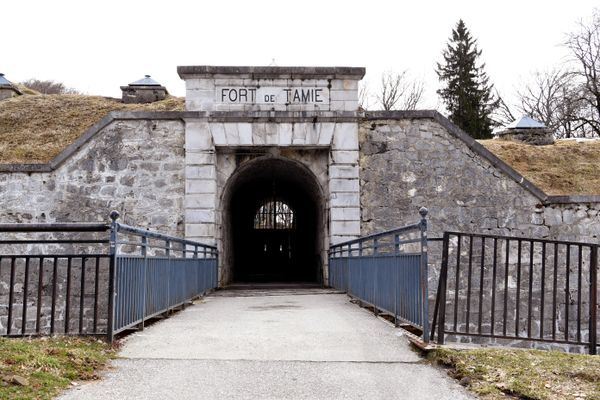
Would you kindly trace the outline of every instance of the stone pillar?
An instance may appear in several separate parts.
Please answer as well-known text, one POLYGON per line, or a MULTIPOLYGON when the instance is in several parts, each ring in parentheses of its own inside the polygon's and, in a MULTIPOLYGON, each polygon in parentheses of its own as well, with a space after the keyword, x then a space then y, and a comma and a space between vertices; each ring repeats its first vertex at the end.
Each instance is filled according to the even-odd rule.
POLYGON ((216 157, 214 144, 209 128, 209 124, 205 121, 189 118, 186 122, 185 161, 185 232, 186 238, 209 244, 215 244, 216 179, 216 157))
POLYGON ((330 227, 330 238, 331 244, 339 243, 360 236, 360 201, 359 168, 358 127, 357 123, 339 123, 335 126, 329 159, 330 227))

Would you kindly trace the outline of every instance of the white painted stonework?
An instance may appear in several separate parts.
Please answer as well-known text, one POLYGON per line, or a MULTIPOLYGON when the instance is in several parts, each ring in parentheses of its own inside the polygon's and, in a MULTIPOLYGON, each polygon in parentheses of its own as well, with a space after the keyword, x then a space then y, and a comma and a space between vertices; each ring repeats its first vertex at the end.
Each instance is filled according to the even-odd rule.
POLYGON ((318 180, 325 198, 325 217, 326 223, 322 257, 323 266, 327 263, 326 250, 331 243, 338 243, 360 236, 359 148, 358 143, 358 82, 364 74, 364 69, 354 68, 221 67, 200 66, 196 67, 179 67, 178 72, 186 84, 186 111, 192 111, 186 115, 185 168, 185 232, 187 238, 217 244, 223 252, 223 204, 224 188, 236 167, 218 160, 236 149, 270 149, 283 158, 295 159, 307 167, 318 180), (322 154, 324 150, 329 157, 310 157, 311 152, 322 154))
POLYGON ((256 87, 222 86, 216 86, 215 99, 217 104, 243 104, 284 105, 288 104, 305 105, 312 104, 315 106, 323 106, 323 109, 329 108, 329 87, 326 85, 311 87, 301 85, 297 86, 257 86, 256 87))

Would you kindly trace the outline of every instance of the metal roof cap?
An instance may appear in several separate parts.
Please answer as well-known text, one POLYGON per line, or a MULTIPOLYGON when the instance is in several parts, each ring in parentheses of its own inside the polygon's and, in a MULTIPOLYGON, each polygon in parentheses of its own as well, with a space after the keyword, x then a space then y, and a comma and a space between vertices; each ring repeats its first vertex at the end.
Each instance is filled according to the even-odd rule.
POLYGON ((13 87, 12 83, 5 78, 3 73, 0 73, 0 86, 6 86, 13 87))
POLYGON ((129 86, 162 86, 158 82, 153 79, 152 79, 150 75, 145 75, 145 77, 129 84, 129 86))
POLYGON ((514 121, 506 126, 505 129, 520 129, 547 128, 544 124, 531 118, 531 117, 525 115, 520 118, 514 121))

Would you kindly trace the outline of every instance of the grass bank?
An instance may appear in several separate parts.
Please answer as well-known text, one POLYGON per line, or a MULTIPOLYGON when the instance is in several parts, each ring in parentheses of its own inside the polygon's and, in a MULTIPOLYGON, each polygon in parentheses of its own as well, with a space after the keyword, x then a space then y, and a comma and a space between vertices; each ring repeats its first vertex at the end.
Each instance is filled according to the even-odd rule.
POLYGON ((66 388, 81 381, 98 379, 98 370, 104 366, 115 354, 114 349, 109 345, 101 341, 89 338, 74 338, 58 337, 56 338, 24 339, 12 339, 0 338, 0 399, 12 400, 43 399, 51 399, 66 388))
POLYGON ((549 351, 510 349, 472 349, 466 350, 438 349, 428 354, 429 360, 449 368, 448 374, 485 400, 515 398, 521 399, 558 400, 600 400, 600 356, 592 356, 549 351))
POLYGON ((483 140, 479 142, 497 156, 545 192, 551 195, 587 195, 600 194, 600 141, 588 141, 580 142, 573 140, 557 140, 554 144, 545 146, 536 146, 500 140, 483 140))
POLYGON ((184 107, 184 98, 170 97, 164 100, 147 104, 125 104, 116 99, 95 96, 77 95, 24 95, 0 101, 0 163, 44 163, 49 161, 80 136, 90 127, 112 111, 182 111, 184 107))

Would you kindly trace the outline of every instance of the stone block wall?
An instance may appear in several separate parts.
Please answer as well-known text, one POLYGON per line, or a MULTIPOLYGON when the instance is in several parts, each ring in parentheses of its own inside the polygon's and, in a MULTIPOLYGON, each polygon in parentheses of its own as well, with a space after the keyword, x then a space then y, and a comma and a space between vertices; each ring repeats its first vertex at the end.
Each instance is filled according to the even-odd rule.
MULTIPOLYGON (((419 207, 429 208, 429 238, 437 238, 447 230, 597 243, 600 232, 600 200, 596 197, 552 197, 546 195, 434 112, 368 113, 357 126, 356 113, 341 111, 298 112, 292 111, 270 113, 259 106, 259 111, 227 109, 228 113, 200 111, 180 113, 117 113, 103 120, 52 162, 46 165, 0 165, 0 222, 107 222, 110 209, 118 210, 124 223, 211 243, 222 241, 223 200, 228 180, 236 173, 236 149, 249 149, 304 164, 316 177, 324 196, 323 242, 327 244, 419 221, 419 207)), ((441 247, 437 241, 430 245, 430 293, 434 295, 440 264, 441 247)), ((329 100, 335 98, 333 86, 345 87, 345 79, 331 81, 329 100)), ((0 308, 6 307, 6 298, 1 297, 0 308)))
POLYGON ((382 118, 375 112, 362 121, 359 128, 360 140, 361 234, 366 234, 417 221, 419 207, 424 206, 429 209, 429 237, 439 237, 446 230, 507 235, 545 239, 559 239, 596 242, 600 232, 600 198, 592 197, 581 198, 549 197, 512 171, 512 176, 496 166, 482 152, 489 153, 479 144, 476 152, 462 139, 457 137, 430 114, 397 114, 394 118, 382 118))
MULTIPOLYGON (((241 113, 228 116, 211 116, 206 113, 195 113, 186 118, 186 154, 185 179, 186 193, 184 206, 186 238, 217 245, 222 253, 221 262, 221 282, 227 282, 227 248, 224 244, 224 214, 228 206, 226 202, 226 187, 240 165, 232 153, 240 149, 247 153, 265 154, 301 163, 313 174, 321 188, 324 197, 323 212, 323 250, 333 243, 352 239, 360 235, 358 148, 357 123, 355 117, 345 117, 323 114, 314 117, 285 113, 272 117, 263 112, 253 114, 241 113)), ((322 257, 326 265, 325 249, 322 257)))
POLYGON ((12 88, 0 87, 0 101, 20 95, 20 94, 13 89, 12 88))
MULTIPOLYGON (((174 118, 159 114, 141 114, 138 118, 116 113, 89 131, 52 162, 45 165, 0 165, 0 223, 109 222, 108 215, 112 209, 118 210, 124 223, 183 237, 184 157, 184 125, 178 116, 174 118)), ((39 303, 41 312, 40 327, 42 332, 48 333, 50 328, 54 276, 52 258, 44 260, 41 287, 41 303, 37 298, 40 270, 39 262, 34 259, 30 268, 28 295, 27 328, 35 329, 36 310, 39 303)), ((59 257, 57 267, 55 313, 55 333, 64 332, 66 302, 67 260, 59 257)), ((89 261, 86 265, 82 328, 86 332, 93 330, 95 266, 89 261)), ((70 304, 71 330, 78 331, 81 296, 81 259, 74 259, 72 267, 70 304)), ((13 334, 21 330, 24 283, 24 259, 18 258, 16 262, 15 293, 13 304, 13 334)), ((5 331, 7 322, 10 274, 10 258, 2 258, 0 262, 0 332, 5 331)), ((102 258, 99 267, 98 330, 104 330, 106 326, 108 263, 102 258)), ((0 254, 66 254, 70 248, 60 245, 22 248, 0 245, 0 254)), ((85 249, 85 253, 108 253, 108 248, 98 246, 85 249)), ((64 239, 64 234, 44 234, 43 238, 64 239)), ((107 232, 93 235, 99 239, 108 239, 107 232)), ((79 238, 89 238, 90 234, 79 234, 79 238)), ((5 233, 3 239, 12 237, 5 233)))
MULTIPOLYGON (((394 113, 368 113, 359 128, 360 140, 361 234, 363 235, 417 222, 419 208, 425 205, 429 210, 429 238, 440 238, 444 231, 452 231, 597 243, 600 232, 600 200, 597 196, 555 197, 546 195, 475 142, 435 112, 398 112, 394 113)), ((441 242, 431 242, 429 248, 429 277, 430 309, 432 313, 441 262, 441 242)), ((490 285, 491 267, 491 262, 485 269, 485 284, 490 285)), ((516 273, 516 255, 510 262, 510 273, 516 273)), ((583 277, 589 276, 589 263, 583 262, 583 277)), ((510 290, 515 291, 516 276, 510 276, 510 290)), ((540 255, 536 253, 534 263, 539 267, 540 255)), ((560 314, 557 325, 564 326, 564 319, 560 314)), ((587 309, 587 298, 584 294, 582 308, 587 309)), ((483 312, 490 312, 488 297, 483 312)), ((558 255, 563 261, 565 249, 561 248, 558 255)), ((540 291, 533 294, 534 301, 539 301, 540 291)), ((565 278, 563 270, 558 279, 559 285, 565 278)), ((478 282, 480 275, 474 275, 474 282, 478 282)), ((514 344, 531 345, 515 340, 514 344)), ((565 308, 564 300, 557 305, 565 308)), ((534 277, 535 283, 539 284, 538 277, 534 277)), ((509 313, 509 319, 515 315, 509 313)))
POLYGON ((2 200, 0 210, 0 219, 3 223, 22 222, 26 223, 67 222, 109 222, 108 215, 113 208, 119 211, 123 222, 179 236, 183 235, 184 155, 184 123, 180 120, 143 119, 115 119, 78 148, 74 149, 64 162, 54 168, 49 164, 40 166, 20 165, 0 166, 0 196, 2 200))

